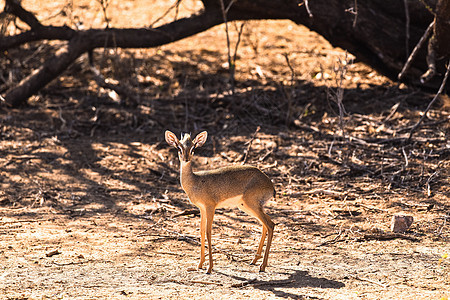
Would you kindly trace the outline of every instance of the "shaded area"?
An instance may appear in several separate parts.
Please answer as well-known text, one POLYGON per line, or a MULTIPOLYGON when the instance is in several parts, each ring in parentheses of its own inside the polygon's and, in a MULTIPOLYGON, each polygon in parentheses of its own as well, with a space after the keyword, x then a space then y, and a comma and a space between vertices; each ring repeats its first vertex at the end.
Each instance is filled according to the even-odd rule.
MULTIPOLYGON (((0 38, 0 50, 6 50, 33 42, 45 40, 58 40, 67 41, 50 50, 50 55, 32 72, 13 86, 6 86, 4 96, 6 104, 15 107, 22 105, 53 80, 60 77, 81 55, 88 52, 91 67, 94 67, 93 49, 104 47, 138 48, 157 47, 172 43, 197 34, 229 21, 239 21, 267 19, 285 19, 306 26, 320 34, 335 46, 346 49, 358 58, 395 81, 411 50, 434 17, 436 26, 436 33, 430 41, 428 55, 422 49, 406 76, 407 82, 418 83, 418 75, 427 69, 433 75, 426 80, 428 85, 436 87, 436 82, 429 82, 434 76, 436 81, 440 81, 439 72, 446 66, 442 56, 449 57, 441 48, 448 48, 447 38, 449 29, 445 18, 448 7, 448 1, 432 1, 428 3, 395 1, 387 6, 376 1, 358 4, 348 1, 317 1, 312 4, 298 5, 297 1, 272 1, 260 0, 256 3, 252 1, 222 1, 202 0, 203 9, 196 10, 187 17, 178 17, 179 2, 167 10, 166 15, 174 8, 176 12, 174 20, 158 27, 148 26, 137 28, 130 28, 128 23, 124 28, 111 25, 106 15, 106 6, 103 10, 106 29, 91 28, 87 29, 73 28, 69 26, 56 26, 42 24, 38 17, 19 3, 11 0, 6 0, 3 14, 5 20, 2 31, 8 33, 8 26, 15 23, 16 18, 30 27, 0 38), (435 54, 439 49, 441 55, 437 58, 435 54), (406 15, 398 14, 404 10, 406 15), (436 12, 434 16, 433 7, 436 12)), ((115 89, 125 92, 124 88, 118 87, 115 89)), ((72 18, 66 22, 77 23, 72 18)))
MULTIPOLYGON (((353 296, 357 291, 375 297, 406 298, 414 295, 438 299, 447 284, 448 260, 443 258, 449 241, 449 116, 445 97, 433 108, 411 144, 402 143, 433 95, 394 84, 367 67, 350 59, 346 63, 348 71, 341 84, 337 83, 336 64, 345 54, 304 31, 300 43, 309 43, 312 48, 283 48, 285 41, 278 32, 285 24, 270 23, 273 34, 276 44, 260 41, 257 48, 248 36, 243 44, 248 57, 259 51, 249 64, 241 64, 242 72, 236 79, 235 95, 231 95, 226 87, 228 74, 223 66, 224 52, 219 49, 180 51, 165 48, 148 56, 138 51, 105 54, 104 76, 123 82, 137 95, 134 100, 115 95, 111 90, 98 87, 88 71, 78 78, 74 74, 84 69, 86 61, 79 60, 61 81, 55 81, 21 110, 0 107, 0 220, 1 248, 0 265, 3 276, 0 291, 11 297, 74 297, 82 292, 89 296, 179 299, 181 295, 198 299, 199 295, 227 295, 231 297, 332 298, 338 295, 353 296), (267 204, 267 212, 277 224, 267 272, 259 274, 256 266, 248 266, 255 253, 260 235, 260 224, 237 210, 219 210, 214 221, 213 240, 216 272, 210 275, 195 270, 199 256, 199 221, 180 186, 176 153, 162 140, 165 129, 195 133, 207 129, 211 138, 195 157, 195 169, 206 169, 241 163, 247 156, 247 163, 260 167, 275 183, 277 196, 267 204), (383 239, 393 214, 413 214, 415 221, 403 238, 383 239), (334 93, 342 89, 345 111, 342 128, 334 93), (253 280, 241 289, 232 285, 253 280), (286 65, 286 50, 294 72, 286 65)), ((201 40, 185 42, 198 44, 201 40)))
POLYGON ((257 289, 266 290, 271 292, 278 297, 289 299, 321 299, 314 297, 304 297, 304 296, 283 291, 281 288, 297 288, 308 287, 326 289, 339 289, 345 286, 345 284, 341 282, 324 278, 316 277, 310 275, 305 271, 296 271, 289 275, 288 279, 263 281, 261 280, 248 280, 245 278, 240 278, 233 275, 233 279, 242 281, 242 283, 237 283, 232 286, 237 287, 251 286, 257 289))

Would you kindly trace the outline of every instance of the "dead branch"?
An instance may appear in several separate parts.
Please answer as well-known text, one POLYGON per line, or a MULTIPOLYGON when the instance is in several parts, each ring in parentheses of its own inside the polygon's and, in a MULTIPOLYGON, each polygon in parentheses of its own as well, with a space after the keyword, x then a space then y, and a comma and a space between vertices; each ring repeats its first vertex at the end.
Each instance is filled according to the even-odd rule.
POLYGON ((405 38, 405 43, 406 57, 410 56, 409 55, 409 42, 410 20, 409 9, 407 0, 404 0, 405 15, 406 21, 406 26, 405 33, 406 31, 405 38))
POLYGON ((113 91, 123 98, 127 98, 131 100, 132 103, 137 103, 138 100, 134 95, 133 91, 129 88, 122 84, 117 83, 113 83, 111 79, 106 79, 101 73, 95 66, 91 65, 90 69, 94 77, 94 79, 98 86, 108 89, 113 91))
POLYGON ((383 234, 364 234, 364 236, 357 239, 356 242, 360 242, 374 240, 384 241, 388 240, 399 239, 404 239, 409 240, 414 242, 418 242, 421 240, 417 238, 409 235, 398 233, 385 233, 383 234))
POLYGON ((26 10, 21 6, 19 1, 10 0, 6 0, 5 11, 6 11, 18 17, 32 28, 37 28, 42 27, 42 25, 39 21, 35 16, 35 15, 30 12, 26 10))
POLYGON ((439 174, 440 170, 435 171, 429 178, 428 178, 426 183, 427 191, 427 196, 430 197, 431 195, 431 189, 430 185, 431 181, 433 178, 435 176, 439 174))
POLYGON ((427 114, 431 107, 438 98, 442 93, 447 81, 450 70, 450 61, 449 59, 446 72, 444 78, 438 91, 432 100, 428 105, 421 118, 411 130, 409 134, 409 136, 406 142, 409 143, 411 139, 413 134, 417 129, 425 118, 427 114))
POLYGON ((312 18, 313 18, 313 15, 309 7, 308 0, 304 0, 304 4, 308 13, 309 17, 312 18))
POLYGON ((368 278, 361 277, 350 274, 349 275, 349 276, 355 279, 362 281, 364 281, 378 285, 384 288, 386 288, 389 286, 376 281, 368 279, 368 278))
POLYGON ((83 38, 78 37, 73 39, 67 44, 57 51, 51 58, 46 61, 42 67, 36 70, 14 87, 7 91, 4 98, 7 104, 11 106, 18 106, 48 83, 54 79, 70 66, 74 60, 89 49, 89 44, 86 43, 83 38))
POLYGON ((196 216, 200 215, 200 213, 199 209, 188 209, 184 210, 184 211, 173 216, 174 217, 186 216, 191 215, 196 216))
POLYGON ((181 19, 154 29, 115 29, 111 28, 107 30, 93 29, 82 31, 76 31, 67 27, 57 27, 40 25, 37 20, 30 17, 31 13, 22 8, 17 10, 17 16, 30 24, 31 30, 16 36, 0 38, 0 50, 5 50, 12 46, 17 46, 23 43, 44 39, 55 39, 68 40, 68 43, 58 50, 45 62, 43 66, 33 72, 18 84, 7 91, 4 97, 7 104, 11 106, 18 106, 25 102, 28 98, 61 74, 65 70, 79 57, 84 53, 100 47, 113 47, 136 48, 154 47, 172 42, 208 29, 222 22, 219 14, 213 13, 204 13, 181 19))
POLYGON ((419 53, 419 51, 422 47, 425 42, 429 37, 431 35, 434 24, 434 21, 430 23, 430 24, 415 47, 412 52, 409 56, 401 71, 398 75, 398 80, 402 80, 409 69, 411 67, 412 63, 416 57, 419 53))
POLYGON ((336 243, 340 241, 342 241, 342 239, 338 239, 342 236, 343 233, 342 228, 342 226, 340 226, 338 234, 331 240, 327 241, 324 242, 318 245, 318 247, 321 247, 327 245, 336 243))
POLYGON ((206 281, 200 280, 192 280, 189 282, 194 283, 195 283, 207 285, 215 285, 222 286, 223 284, 219 282, 206 281))
POLYGON ((255 131, 250 140, 248 143, 248 146, 245 152, 244 158, 243 159, 242 164, 245 164, 247 160, 253 141, 255 138, 260 129, 260 126, 258 126, 255 131))
POLYGON ((437 67, 438 69, 437 61, 442 58, 445 59, 450 57, 450 25, 449 21, 450 9, 450 1, 446 0, 439 0, 436 6, 433 30, 433 35, 430 39, 428 45, 428 52, 426 58, 428 69, 421 77, 421 83, 423 84, 431 80, 437 73, 437 67))
MULTIPOLYGON (((312 2, 305 1, 305 5, 298 5, 298 1, 288 0, 242 0, 238 1, 230 0, 202 0, 204 10, 198 12, 189 17, 179 19, 156 28, 147 27, 141 28, 112 28, 80 30, 64 26, 47 26, 42 24, 35 15, 22 7, 19 1, 7 0, 4 13, 15 16, 27 24, 31 28, 16 35, 0 37, 0 52, 34 41, 51 40, 67 41, 60 50, 54 49, 54 55, 47 59, 41 67, 35 70, 17 85, 10 88, 3 96, 7 105, 16 106, 23 104, 31 95, 35 94, 48 83, 56 78, 82 54, 97 48, 113 47, 126 48, 151 48, 170 43, 206 30, 221 23, 239 20, 278 19, 287 19, 307 26, 320 34, 334 45, 345 48, 359 59, 392 78, 399 70, 399 59, 404 56, 404 40, 397 37, 404 34, 404 21, 394 12, 401 11, 403 2, 393 3, 387 10, 377 7, 377 3, 367 2, 354 3, 359 26, 355 26, 356 16, 345 13, 347 4, 337 0, 330 1, 320 0, 312 2), (373 20, 377 20, 376 24, 381 24, 390 30, 379 30, 379 25, 374 25, 373 20), (227 12, 225 20, 223 12, 227 12)), ((410 19, 409 36, 411 40, 418 40, 424 31, 423 22, 415 21, 432 19, 431 13, 424 7, 416 7, 409 10, 410 19)), ((448 26, 442 21, 443 35, 435 34, 440 46, 447 46, 446 37, 448 26)), ((414 76, 425 67, 423 60, 416 60, 414 76)), ((447 10, 446 1, 438 0, 445 7, 441 9, 443 18, 447 10)))

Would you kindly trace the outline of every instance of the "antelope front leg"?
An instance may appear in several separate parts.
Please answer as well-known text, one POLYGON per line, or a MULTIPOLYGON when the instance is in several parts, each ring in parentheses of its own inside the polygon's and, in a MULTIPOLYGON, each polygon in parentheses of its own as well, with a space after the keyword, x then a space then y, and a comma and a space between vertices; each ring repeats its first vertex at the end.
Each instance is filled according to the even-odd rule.
POLYGON ((208 208, 206 211, 206 235, 208 243, 209 259, 209 267, 207 273, 208 274, 210 274, 212 270, 213 266, 212 249, 212 245, 211 236, 212 226, 215 209, 214 207, 212 208, 208 208))
POLYGON ((200 210, 201 216, 200 230, 201 240, 201 250, 200 261, 198 267, 198 269, 202 269, 203 268, 203 264, 205 261, 205 242, 206 222, 206 212, 202 210, 200 210))

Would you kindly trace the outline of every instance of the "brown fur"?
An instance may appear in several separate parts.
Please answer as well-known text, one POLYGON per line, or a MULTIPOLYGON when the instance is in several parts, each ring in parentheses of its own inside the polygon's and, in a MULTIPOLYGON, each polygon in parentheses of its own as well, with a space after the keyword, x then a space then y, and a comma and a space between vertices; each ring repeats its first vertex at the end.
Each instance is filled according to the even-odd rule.
POLYGON ((201 254, 199 266, 201 269, 205 259, 205 234, 208 242, 209 258, 209 267, 207 273, 211 273, 213 266, 211 238, 212 223, 215 209, 219 207, 237 207, 258 219, 263 224, 263 231, 261 239, 253 264, 261 257, 266 235, 269 235, 263 261, 260 267, 260 271, 264 271, 266 267, 275 225, 263 209, 263 205, 276 194, 271 180, 258 168, 250 166, 234 166, 206 171, 193 172, 191 162, 193 152, 197 147, 201 147, 206 141, 207 137, 206 131, 199 133, 193 141, 188 134, 182 135, 181 142, 171 131, 166 131, 165 136, 167 142, 178 150, 180 160, 181 184, 191 202, 199 208, 201 213, 201 254))

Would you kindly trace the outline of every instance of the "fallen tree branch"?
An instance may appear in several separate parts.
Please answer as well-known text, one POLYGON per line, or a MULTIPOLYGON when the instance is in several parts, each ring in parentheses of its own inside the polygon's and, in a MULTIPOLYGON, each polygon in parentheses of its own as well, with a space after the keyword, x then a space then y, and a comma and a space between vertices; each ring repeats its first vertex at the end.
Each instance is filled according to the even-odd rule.
MULTIPOLYGON (((401 65, 398 60, 404 56, 404 44, 396 30, 403 29, 403 20, 399 19, 396 13, 404 2, 394 3, 387 9, 379 9, 372 1, 357 3, 358 26, 355 26, 355 16, 346 13, 346 4, 341 1, 318 0, 313 2, 306 1, 304 5, 299 6, 296 0, 222 0, 227 10, 226 20, 229 22, 239 20, 285 19, 304 25, 320 34, 332 44, 346 49, 359 59, 392 78, 397 74, 401 65), (379 30, 379 23, 391 30, 379 30), (311 11, 315 12, 311 19, 311 11)), ((42 24, 35 15, 22 7, 19 0, 5 0, 9 7, 3 13, 15 15, 28 25, 30 29, 17 35, 0 37, 0 52, 31 42, 42 40, 63 40, 68 42, 62 46, 62 53, 55 50, 55 54, 45 61, 43 66, 35 70, 17 85, 8 89, 3 96, 7 105, 16 106, 25 103, 29 96, 35 94, 52 80, 58 77, 79 56, 96 48, 149 48, 164 45, 196 34, 217 25, 225 23, 219 0, 201 0, 205 9, 192 15, 155 28, 148 27, 136 28, 114 28, 79 30, 63 26, 47 26, 42 24), (51 71, 43 75, 47 70, 51 71)), ((409 36, 411 40, 418 40, 423 33, 424 23, 415 20, 431 20, 432 15, 426 8, 417 7, 409 10, 411 23, 409 36)), ((414 75, 425 67, 420 60, 414 64, 414 75)))
POLYGON ((32 28, 38 28, 43 26, 36 17, 35 15, 30 12, 26 10, 21 6, 19 1, 15 0, 6 0, 5 3, 5 11, 14 15, 18 17, 32 28))
MULTIPOLYGON (((32 30, 27 33, 32 36, 37 32, 47 37, 52 36, 71 40, 45 62, 43 66, 33 72, 18 84, 7 91, 4 97, 6 104, 10 106, 16 107, 22 104, 31 96, 58 76, 64 71, 79 57, 84 53, 100 47, 111 47, 140 48, 153 47, 169 43, 192 35, 212 27, 223 22, 219 14, 207 13, 198 14, 190 17, 181 19, 155 29, 110 29, 106 30, 94 29, 83 31, 74 31, 70 29, 62 27, 40 27, 34 31, 32 30)), ((25 41, 26 32, 13 42, 25 41)), ((0 51, 4 47, 0 39, 0 51)))
POLYGON ((58 76, 72 64, 78 57, 89 49, 89 44, 86 43, 82 37, 78 36, 78 38, 74 38, 67 44, 60 49, 50 58, 45 62, 43 66, 33 72, 18 84, 6 92, 4 97, 7 105, 15 107, 20 105, 39 90, 58 76))
POLYGON ((40 26, 13 36, 0 36, 0 51, 4 51, 11 48, 17 47, 24 44, 37 41, 44 40, 69 40, 73 38, 77 33, 77 31, 66 26, 61 27, 49 26, 40 26))

